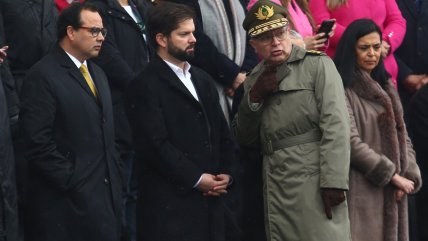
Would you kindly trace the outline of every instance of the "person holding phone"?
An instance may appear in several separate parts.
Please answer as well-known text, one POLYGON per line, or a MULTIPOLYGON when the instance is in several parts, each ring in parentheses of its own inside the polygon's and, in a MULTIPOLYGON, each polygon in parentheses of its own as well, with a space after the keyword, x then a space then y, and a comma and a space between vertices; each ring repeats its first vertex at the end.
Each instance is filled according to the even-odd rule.
POLYGON ((386 69, 392 77, 391 79, 395 86, 398 72, 398 67, 393 54, 400 45, 404 37, 406 29, 406 24, 396 3, 395 0, 381 0, 377 1, 367 0, 310 0, 309 7, 313 15, 315 21, 318 25, 323 21, 329 19, 336 19, 337 28, 334 30, 335 34, 330 39, 326 53, 331 57, 335 55, 336 48, 345 30, 350 23, 357 19, 368 18, 374 21, 381 29, 383 33, 382 38, 382 55, 386 69))
MULTIPOLYGON (((302 36, 304 43, 305 49, 310 50, 325 50, 328 45, 328 39, 333 36, 334 32, 335 24, 329 25, 329 29, 325 28, 323 32, 318 30, 322 27, 320 26, 316 26, 314 19, 310 10, 308 4, 307 0, 270 0, 278 5, 282 5, 286 9, 288 16, 290 28, 298 33, 302 36)), ((247 8, 248 10, 259 0, 250 0, 247 8)), ((330 21, 334 23, 334 19, 330 21)))

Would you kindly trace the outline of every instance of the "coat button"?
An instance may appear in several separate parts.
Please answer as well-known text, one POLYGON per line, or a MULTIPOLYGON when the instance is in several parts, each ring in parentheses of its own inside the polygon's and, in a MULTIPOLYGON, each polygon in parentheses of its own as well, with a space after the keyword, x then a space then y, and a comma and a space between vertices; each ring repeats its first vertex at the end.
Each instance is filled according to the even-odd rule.
POLYGON ((211 147, 210 146, 208 141, 204 141, 204 146, 207 148, 211 147))
POLYGON ((106 185, 110 184, 110 181, 106 178, 105 177, 104 182, 106 185))

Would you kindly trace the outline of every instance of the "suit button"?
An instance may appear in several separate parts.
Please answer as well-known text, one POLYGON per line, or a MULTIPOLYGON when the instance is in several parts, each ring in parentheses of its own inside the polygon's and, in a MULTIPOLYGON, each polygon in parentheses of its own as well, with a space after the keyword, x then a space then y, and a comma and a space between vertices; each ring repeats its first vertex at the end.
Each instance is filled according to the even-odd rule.
POLYGON ((105 177, 104 182, 106 185, 110 184, 110 181, 106 178, 105 177))

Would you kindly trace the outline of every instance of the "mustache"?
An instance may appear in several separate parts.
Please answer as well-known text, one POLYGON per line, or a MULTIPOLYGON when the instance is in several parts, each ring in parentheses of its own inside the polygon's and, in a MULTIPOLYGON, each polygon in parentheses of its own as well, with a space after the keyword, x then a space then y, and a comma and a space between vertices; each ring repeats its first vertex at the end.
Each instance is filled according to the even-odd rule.
POLYGON ((193 49, 195 48, 195 44, 193 44, 189 45, 187 48, 186 46, 186 50, 194 48, 193 49))

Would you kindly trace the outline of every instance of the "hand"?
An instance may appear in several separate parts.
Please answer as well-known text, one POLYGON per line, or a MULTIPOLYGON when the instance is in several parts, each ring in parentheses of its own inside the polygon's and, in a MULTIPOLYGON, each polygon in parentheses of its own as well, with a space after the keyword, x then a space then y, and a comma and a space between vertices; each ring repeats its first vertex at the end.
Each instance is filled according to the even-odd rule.
POLYGON ((401 190, 407 194, 410 194, 414 189, 414 182, 406 178, 401 176, 398 174, 394 174, 392 178, 391 179, 391 183, 401 190))
POLYGON ((328 34, 329 38, 333 37, 334 36, 334 32, 336 28, 336 22, 335 22, 331 30, 328 34))
POLYGON ((233 82, 232 85, 233 90, 235 90, 244 82, 246 78, 246 74, 244 73, 239 73, 233 82))
POLYGON ((396 191, 395 189, 394 195, 397 202, 400 201, 401 201, 401 200, 405 194, 405 192, 401 191, 403 190, 398 189, 396 191))
POLYGON ((227 96, 232 97, 234 96, 235 92, 235 90, 234 89, 230 87, 231 88, 224 88, 224 91, 227 96))
POLYGON ((345 201, 345 191, 340 189, 330 188, 324 188, 321 190, 321 194, 325 212, 328 219, 332 219, 332 213, 331 208, 338 205, 344 201, 345 201))
POLYGON ((278 82, 276 78, 276 66, 267 66, 263 72, 258 78, 255 83, 252 87, 249 94, 250 98, 250 101, 254 103, 259 103, 267 96, 272 93, 277 91, 279 89, 278 82))
POLYGON ((0 48, 0 63, 2 63, 7 56, 7 52, 6 52, 8 48, 8 46, 2 46, 4 47, 0 48))
POLYGON ((313 36, 310 36, 304 37, 304 42, 307 50, 316 50, 320 48, 325 46, 325 43, 327 40, 326 36, 325 38, 325 33, 320 33, 313 36))
POLYGON ((246 78, 246 74, 244 73, 238 73, 237 77, 235 79, 232 84, 232 87, 228 87, 224 89, 225 93, 230 97, 233 97, 235 93, 235 90, 244 82, 246 78))
POLYGON ((205 193, 212 189, 216 184, 216 178, 214 175, 206 173, 203 173, 201 177, 201 181, 199 183, 196 188, 200 191, 204 193, 205 193))
POLYGON ((381 51, 382 57, 385 58, 386 58, 390 51, 391 46, 390 45, 387 41, 383 40, 382 39, 381 51))
POLYGON ((230 178, 230 176, 225 174, 220 174, 215 176, 215 180, 218 181, 218 184, 211 189, 213 190, 210 190, 202 195, 206 196, 218 196, 222 194, 227 194, 227 188, 229 184, 230 178))
POLYGON ((425 75, 417 75, 411 74, 413 75, 409 75, 404 79, 403 84, 406 89, 411 93, 413 93, 420 89, 425 83, 426 85, 426 81, 428 81, 428 77, 425 75))
POLYGON ((201 175, 201 180, 196 188, 203 193, 204 196, 219 196, 219 195, 227 193, 226 188, 229 181, 229 176, 225 175, 227 176, 226 178, 222 176, 222 174, 216 176, 211 174, 205 173, 201 175))

